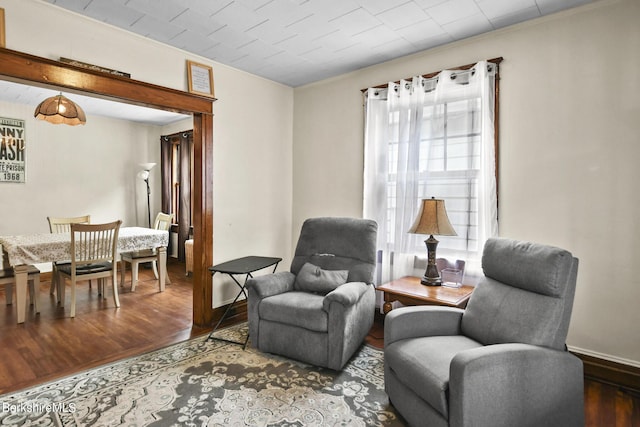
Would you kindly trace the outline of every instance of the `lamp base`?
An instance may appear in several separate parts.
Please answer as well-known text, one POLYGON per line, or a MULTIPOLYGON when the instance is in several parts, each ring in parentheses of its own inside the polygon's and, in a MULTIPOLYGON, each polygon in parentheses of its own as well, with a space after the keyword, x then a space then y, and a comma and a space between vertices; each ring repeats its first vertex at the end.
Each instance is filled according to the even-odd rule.
POLYGON ((425 242, 428 252, 428 261, 424 276, 421 280, 421 284, 428 286, 441 286, 442 282, 440 274, 439 274, 435 260, 436 260, 436 248, 439 242, 431 235, 425 242))
POLYGON ((440 277, 434 278, 423 276, 421 280, 421 284, 423 285, 430 286, 441 286, 442 282, 440 277))

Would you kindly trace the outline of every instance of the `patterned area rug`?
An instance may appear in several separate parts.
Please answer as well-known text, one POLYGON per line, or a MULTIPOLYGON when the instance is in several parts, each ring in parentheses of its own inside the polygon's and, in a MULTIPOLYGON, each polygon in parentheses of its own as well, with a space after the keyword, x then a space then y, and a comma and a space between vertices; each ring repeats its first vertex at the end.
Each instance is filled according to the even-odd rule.
MULTIPOLYGON (((382 351, 364 345, 341 372, 309 366, 292 360, 262 353, 249 347, 243 351, 242 346, 202 337, 16 393, 0 397, 0 425, 43 426, 334 426, 399 426, 403 424, 390 406, 384 387, 382 351)), ((245 340, 247 323, 216 332, 216 336, 234 341, 245 340)))

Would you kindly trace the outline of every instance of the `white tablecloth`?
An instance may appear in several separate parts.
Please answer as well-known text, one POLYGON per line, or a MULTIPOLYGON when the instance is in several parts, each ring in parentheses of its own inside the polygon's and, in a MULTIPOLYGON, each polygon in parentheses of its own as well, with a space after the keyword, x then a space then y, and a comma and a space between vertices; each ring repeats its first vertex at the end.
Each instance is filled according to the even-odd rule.
MULTIPOLYGON (((13 266, 19 265, 71 260, 71 242, 70 233, 43 233, 29 235, 7 236, 0 236, 0 244, 8 259, 9 264, 13 266)), ((119 229, 118 242, 118 251, 123 252, 154 248, 167 246, 169 237, 168 231, 158 230, 140 227, 123 227, 119 229)))

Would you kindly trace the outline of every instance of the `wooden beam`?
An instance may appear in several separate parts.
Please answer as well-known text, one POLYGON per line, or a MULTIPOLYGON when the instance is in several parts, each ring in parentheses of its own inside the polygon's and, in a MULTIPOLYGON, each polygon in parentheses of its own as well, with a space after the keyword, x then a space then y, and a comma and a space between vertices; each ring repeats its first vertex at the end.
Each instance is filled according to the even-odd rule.
POLYGON ((13 79, 35 83, 41 85, 53 86, 105 97, 109 99, 149 107, 189 114, 194 113, 212 114, 212 102, 216 99, 147 83, 124 77, 84 68, 65 63, 6 49, 0 49, 0 75, 13 79))

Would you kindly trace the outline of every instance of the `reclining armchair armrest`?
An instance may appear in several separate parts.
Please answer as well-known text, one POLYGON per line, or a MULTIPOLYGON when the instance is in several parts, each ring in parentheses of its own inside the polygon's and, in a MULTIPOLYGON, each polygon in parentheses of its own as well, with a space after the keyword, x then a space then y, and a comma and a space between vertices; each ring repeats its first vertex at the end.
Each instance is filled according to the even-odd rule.
POLYGON ((350 282, 339 286, 334 290, 328 293, 323 300, 323 309, 328 312, 332 302, 336 302, 341 304, 346 307, 353 305, 359 301, 362 295, 366 292, 370 285, 363 282, 350 282))
POLYGON ((294 290, 295 275, 293 273, 286 271, 254 277, 247 280, 246 285, 247 290, 255 295, 260 299, 294 290))
POLYGON ((385 346, 402 339, 430 336, 459 335, 462 316, 464 310, 452 307, 434 306, 415 306, 411 307, 402 307, 391 311, 386 315, 384 325, 384 342, 385 346))
POLYGON ((583 366, 580 359, 568 352, 526 344, 512 343, 491 345, 464 351, 455 356, 450 365, 449 395, 450 425, 461 426, 481 425, 504 426, 522 425, 531 426, 584 426, 583 366))

